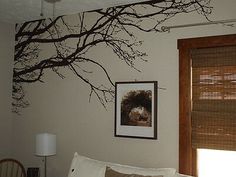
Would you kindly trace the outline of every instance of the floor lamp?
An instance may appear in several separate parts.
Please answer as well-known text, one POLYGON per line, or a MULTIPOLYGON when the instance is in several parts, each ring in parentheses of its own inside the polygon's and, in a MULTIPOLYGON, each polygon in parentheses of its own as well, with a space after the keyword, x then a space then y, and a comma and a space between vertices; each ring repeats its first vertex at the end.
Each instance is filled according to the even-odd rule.
POLYGON ((37 133, 36 138, 35 155, 39 156, 43 156, 44 158, 44 177, 47 177, 47 156, 51 156, 56 154, 56 135, 47 133, 40 133, 42 134, 38 134, 37 133))

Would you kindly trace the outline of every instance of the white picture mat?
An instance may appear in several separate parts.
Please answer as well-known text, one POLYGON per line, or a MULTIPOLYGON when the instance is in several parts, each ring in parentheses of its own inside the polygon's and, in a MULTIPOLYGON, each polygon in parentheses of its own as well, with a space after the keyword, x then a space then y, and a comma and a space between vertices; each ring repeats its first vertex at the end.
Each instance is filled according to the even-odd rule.
POLYGON ((154 137, 154 128, 155 124, 154 117, 154 105, 155 107, 154 100, 155 97, 154 92, 154 83, 136 83, 128 84, 124 83, 126 84, 117 84, 117 104, 116 111, 117 109, 116 116, 116 134, 119 135, 128 136, 147 137, 154 137), (121 104, 120 104, 124 95, 133 90, 151 90, 152 96, 152 110, 151 114, 152 122, 151 127, 135 126, 133 126, 121 125, 121 104))

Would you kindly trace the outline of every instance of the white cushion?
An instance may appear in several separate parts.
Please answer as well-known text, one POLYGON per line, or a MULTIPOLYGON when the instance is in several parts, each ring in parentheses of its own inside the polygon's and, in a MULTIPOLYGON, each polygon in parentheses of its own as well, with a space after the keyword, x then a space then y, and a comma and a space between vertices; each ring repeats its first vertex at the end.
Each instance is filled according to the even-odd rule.
POLYGON ((176 173, 175 177, 194 177, 192 176, 182 174, 176 173))
POLYGON ((92 159, 82 156, 77 153, 75 153, 73 158, 68 176, 69 177, 103 177, 105 176, 105 172, 106 166, 110 167, 116 171, 121 172, 119 173, 133 174, 148 175, 150 176, 163 175, 163 177, 174 177, 177 171, 173 168, 142 168, 124 165, 117 164, 108 162, 104 162, 92 159))

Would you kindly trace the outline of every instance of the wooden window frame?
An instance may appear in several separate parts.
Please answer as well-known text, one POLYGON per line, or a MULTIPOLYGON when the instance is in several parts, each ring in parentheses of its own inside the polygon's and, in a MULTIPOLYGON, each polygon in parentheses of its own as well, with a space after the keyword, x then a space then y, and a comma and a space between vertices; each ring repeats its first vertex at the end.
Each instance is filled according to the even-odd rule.
POLYGON ((219 47, 226 46, 236 45, 236 34, 229 35, 215 36, 208 37, 204 37, 184 39, 178 39, 179 59, 179 172, 185 174, 190 175, 197 176, 197 150, 192 148, 191 141, 191 82, 191 66, 190 51, 195 48, 219 47))

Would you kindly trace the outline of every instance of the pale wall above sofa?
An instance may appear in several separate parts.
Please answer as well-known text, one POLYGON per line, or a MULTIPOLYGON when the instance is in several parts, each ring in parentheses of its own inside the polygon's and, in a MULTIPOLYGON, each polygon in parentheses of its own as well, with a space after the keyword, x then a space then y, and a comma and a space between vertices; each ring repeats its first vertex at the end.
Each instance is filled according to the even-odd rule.
POLYGON ((10 156, 12 149, 11 140, 12 142, 12 122, 11 105, 11 101, 12 79, 12 73, 14 52, 14 38, 15 30, 14 32, 15 27, 14 25, 0 22, 0 84, 0 137, 0 159, 4 157, 6 157, 10 156))

